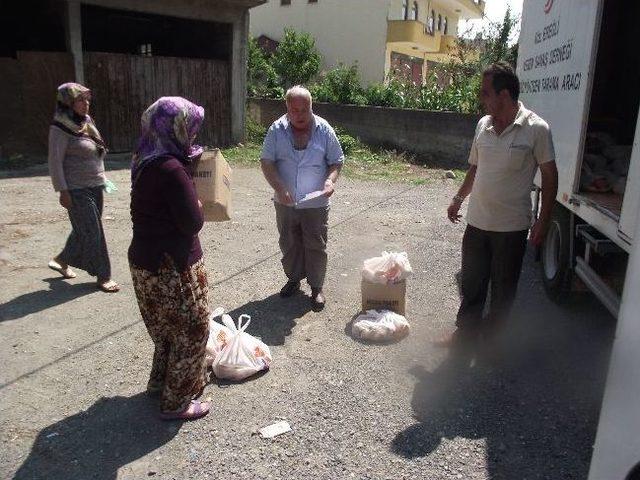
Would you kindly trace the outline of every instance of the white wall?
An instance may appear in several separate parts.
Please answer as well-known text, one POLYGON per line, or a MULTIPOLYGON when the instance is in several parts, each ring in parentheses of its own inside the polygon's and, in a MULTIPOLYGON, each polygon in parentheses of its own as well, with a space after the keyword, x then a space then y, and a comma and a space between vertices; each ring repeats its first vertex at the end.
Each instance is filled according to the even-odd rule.
POLYGON ((320 0, 316 3, 308 3, 308 0, 291 0, 290 6, 280 6, 280 0, 269 0, 268 3, 250 10, 250 34, 255 38, 263 34, 278 41, 282 38, 284 27, 291 27, 299 31, 307 31, 316 41, 316 46, 323 57, 323 69, 329 69, 340 63, 350 65, 357 61, 363 84, 383 81, 384 75, 387 23, 387 16, 391 2, 398 4, 398 0, 320 0))
POLYGON ((392 0, 389 2, 388 15, 388 20, 403 20, 402 13, 402 0, 392 0))

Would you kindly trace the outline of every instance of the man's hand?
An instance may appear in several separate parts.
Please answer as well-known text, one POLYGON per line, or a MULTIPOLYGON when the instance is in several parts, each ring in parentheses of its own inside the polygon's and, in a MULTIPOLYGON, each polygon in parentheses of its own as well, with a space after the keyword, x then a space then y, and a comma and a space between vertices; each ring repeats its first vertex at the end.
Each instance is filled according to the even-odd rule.
POLYGON ((287 189, 283 188, 281 189, 276 191, 276 200, 280 203, 286 206, 293 206, 294 202, 293 198, 291 194, 287 189))
POLYGON ((452 198, 451 203, 447 210, 447 218, 453 223, 459 223, 462 217, 459 213, 460 208, 466 197, 471 194, 477 168, 477 165, 470 165, 469 169, 466 174, 462 185, 459 189, 456 195, 452 198))
POLYGON ((544 241, 550 224, 550 220, 554 206, 557 193, 557 168, 554 160, 540 165, 542 197, 542 201, 539 215, 530 232, 530 243, 536 247, 541 245, 544 241))
POLYGON ((529 240, 532 245, 537 247, 542 244, 546 236, 549 226, 549 222, 538 218, 531 229, 530 236, 529 240))
POLYGON ((293 197, 284 185, 273 162, 261 159, 261 167, 266 180, 274 190, 274 200, 279 203, 286 206, 294 206, 295 203, 293 197))
POLYGON ((326 178, 324 186, 323 193, 326 197, 330 197, 334 192, 334 183, 330 178, 326 178))
POLYGON ((453 199, 447 210, 447 215, 449 220, 453 223, 459 223, 462 216, 459 212, 462 202, 458 200, 453 199))
POLYGON ((68 210, 72 207, 73 203, 70 195, 68 191, 66 190, 62 190, 64 191, 60 191, 59 203, 66 209, 68 210))

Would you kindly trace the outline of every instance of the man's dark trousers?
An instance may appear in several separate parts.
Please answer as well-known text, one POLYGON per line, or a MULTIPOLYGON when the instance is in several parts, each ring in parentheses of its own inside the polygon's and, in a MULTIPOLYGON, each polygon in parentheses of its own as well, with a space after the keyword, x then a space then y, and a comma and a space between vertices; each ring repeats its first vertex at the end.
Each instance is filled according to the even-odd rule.
POLYGON ((312 289, 321 290, 324 284, 327 265, 327 253, 328 223, 329 207, 299 209, 275 203, 277 225, 279 233, 279 243, 282 254, 282 263, 284 271, 290 281, 298 282, 305 278, 312 289))
POLYGON ((462 300, 457 316, 456 325, 461 332, 473 335, 482 334, 490 337, 497 333, 510 311, 516 292, 526 246, 528 230, 508 232, 495 232, 482 230, 468 225, 464 233, 462 250, 461 290, 462 300), (489 301, 488 315, 484 318, 485 304, 489 301), (490 299, 486 296, 490 288, 490 299))

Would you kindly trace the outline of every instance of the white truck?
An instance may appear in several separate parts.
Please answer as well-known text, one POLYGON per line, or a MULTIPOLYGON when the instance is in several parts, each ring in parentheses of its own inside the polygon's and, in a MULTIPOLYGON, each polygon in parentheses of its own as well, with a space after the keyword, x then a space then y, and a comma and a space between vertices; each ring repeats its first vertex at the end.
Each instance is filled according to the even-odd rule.
POLYGON ((637 49, 637 22, 640 17, 640 2, 616 0, 524 0, 517 69, 521 84, 521 98, 527 107, 537 113, 549 123, 553 134, 559 175, 558 195, 549 232, 540 250, 540 262, 543 281, 549 296, 558 300, 566 298, 577 284, 586 285, 618 320, 609 373, 588 480, 640 480, 640 132, 638 117, 640 102, 640 53, 637 49))
POLYGON ((637 210, 640 206, 640 125, 637 120, 640 103, 640 56, 637 51, 636 26, 638 3, 613 0, 526 0, 524 4, 517 69, 521 82, 521 97, 526 106, 550 123, 554 140, 559 177, 557 203, 549 232, 540 253, 543 280, 548 293, 556 299, 565 298, 577 278, 593 292, 614 316, 618 315, 626 261, 633 243, 637 210))

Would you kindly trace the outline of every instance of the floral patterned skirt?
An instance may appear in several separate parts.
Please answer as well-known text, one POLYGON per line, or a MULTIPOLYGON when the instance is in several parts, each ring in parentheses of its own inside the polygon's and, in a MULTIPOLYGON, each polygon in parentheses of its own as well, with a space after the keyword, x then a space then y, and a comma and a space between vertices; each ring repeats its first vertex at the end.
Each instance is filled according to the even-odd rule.
POLYGON ((206 373, 205 350, 209 332, 208 282, 202 259, 183 271, 178 271, 170 257, 165 254, 165 258, 157 272, 152 272, 130 265, 133 284, 141 314, 149 334, 155 345, 155 349, 150 377, 147 388, 150 394, 161 394, 161 408, 164 412, 185 408, 193 397, 199 393, 207 382, 206 373))

